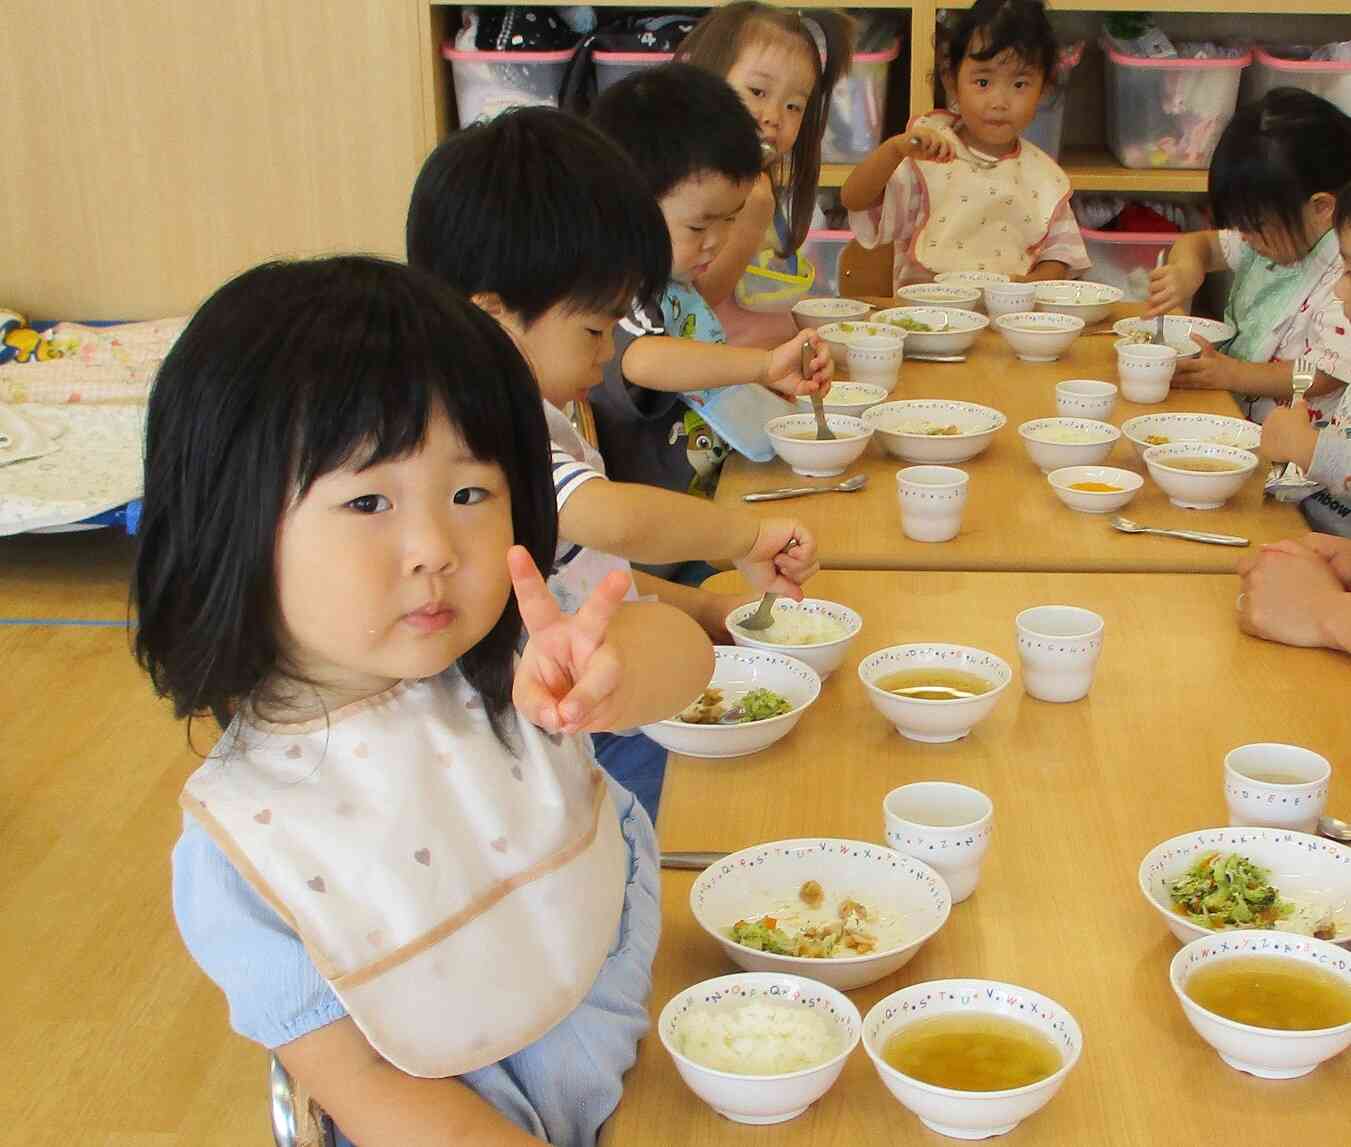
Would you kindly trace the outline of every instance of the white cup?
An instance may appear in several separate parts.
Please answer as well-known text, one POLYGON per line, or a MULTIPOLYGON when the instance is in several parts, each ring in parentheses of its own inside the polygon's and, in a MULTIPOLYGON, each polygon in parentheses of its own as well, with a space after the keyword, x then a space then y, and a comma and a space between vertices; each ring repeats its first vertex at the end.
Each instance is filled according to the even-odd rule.
POLYGON ((1091 686, 1103 639, 1104 622, 1101 616, 1087 609, 1064 605, 1048 605, 1026 609, 1018 614, 1015 621, 1024 688, 1029 695, 1043 701, 1062 703, 1079 700, 1087 694, 1091 686))
POLYGON ((851 381, 880 385, 891 391, 897 383, 903 360, 904 331, 898 329, 895 335, 887 334, 855 336, 847 345, 847 367, 851 381))
POLYGON ((1131 402, 1141 404, 1153 404, 1165 401, 1168 395, 1172 378, 1176 369, 1178 354, 1176 348, 1164 345, 1128 343, 1123 340, 1116 343, 1118 372, 1122 397, 1131 402))
POLYGON ((954 904, 972 895, 979 879, 981 864, 988 849, 992 832, 993 805, 989 798, 977 789, 956 783, 935 781, 908 784, 892 790, 883 800, 884 828, 888 847, 921 860, 936 870, 947 882, 954 904))
POLYGON ((1059 382, 1055 387, 1058 416, 1095 420, 1107 422, 1110 417, 1117 401, 1117 387, 1113 384, 1097 380, 1076 379, 1059 382))
POLYGON ((1266 826, 1313 834, 1326 807, 1331 766, 1324 757, 1307 749, 1279 743, 1254 743, 1232 749, 1224 758, 1224 786, 1230 826, 1266 826))
POLYGON ((954 538, 960 531, 962 516, 967 499, 969 478, 963 470, 953 467, 920 464, 897 471, 897 491, 904 534, 913 540, 924 542, 942 542, 954 538))
POLYGON ((1033 311, 1035 304, 1035 284, 1025 283, 1000 283, 987 285, 982 288, 987 314, 992 321, 1005 314, 1028 312, 1033 311))

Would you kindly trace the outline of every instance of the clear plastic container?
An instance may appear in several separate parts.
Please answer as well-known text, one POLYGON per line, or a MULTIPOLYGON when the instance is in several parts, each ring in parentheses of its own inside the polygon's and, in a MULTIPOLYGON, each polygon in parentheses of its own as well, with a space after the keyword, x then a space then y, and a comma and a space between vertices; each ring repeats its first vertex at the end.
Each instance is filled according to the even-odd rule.
POLYGON ((602 92, 615 83, 636 72, 670 62, 675 58, 672 53, 608 52, 596 50, 592 54, 596 79, 597 91, 602 92))
POLYGON ((1347 115, 1351 115, 1351 61, 1309 61, 1310 47, 1266 46, 1256 48, 1254 65, 1244 76, 1243 99, 1245 103, 1258 101, 1272 88, 1280 86, 1298 87, 1326 99, 1347 115))
POLYGON ((1252 61, 1251 51, 1236 57, 1205 59, 1175 58, 1143 58, 1126 56, 1107 45, 1105 79, 1107 112, 1106 123, 1107 144, 1123 165, 1130 168, 1206 169, 1221 135, 1235 111, 1242 72, 1252 61))
POLYGON ((1057 161, 1060 155, 1066 99, 1066 94, 1062 90, 1051 99, 1040 104, 1035 118, 1022 137, 1039 147, 1057 161))
POLYGON ((441 55, 452 63, 452 73, 459 127, 489 120, 508 108, 520 106, 557 106, 563 75, 575 49, 541 52, 500 52, 456 49, 450 40, 442 45, 441 55))
POLYGON ((1103 231, 1081 228, 1081 233, 1092 267, 1082 275, 1082 280, 1110 285, 1122 289, 1125 301, 1145 301, 1148 296, 1148 276, 1155 266, 1160 252, 1168 252, 1180 233, 1174 232, 1147 232, 1103 231))
POLYGON ((842 251, 853 238, 852 232, 847 230, 810 230, 800 253, 810 260, 815 267, 815 279, 810 295, 822 297, 839 297, 838 263, 842 251))
POLYGON ((881 51, 855 54, 849 74, 838 83, 833 93, 821 153, 822 162, 853 163, 863 159, 879 145, 885 117, 888 69, 899 53, 899 41, 895 41, 889 48, 881 51))

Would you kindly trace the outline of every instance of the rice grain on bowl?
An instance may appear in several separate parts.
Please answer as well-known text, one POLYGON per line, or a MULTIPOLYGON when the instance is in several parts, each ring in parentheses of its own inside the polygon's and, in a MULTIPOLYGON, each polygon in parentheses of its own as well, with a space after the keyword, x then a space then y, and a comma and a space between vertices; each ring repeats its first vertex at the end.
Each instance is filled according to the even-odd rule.
POLYGON ((844 1045, 838 1023, 810 1008, 785 1002, 779 1003, 753 998, 745 1003, 693 1007, 681 1020, 678 1037, 680 1054, 705 1068, 747 1075, 776 1075, 803 1070, 826 1062, 840 1053, 844 1045))
POLYGON ((747 633, 759 642, 790 646, 801 646, 833 642, 848 636, 847 628, 834 618, 822 614, 789 608, 776 608, 772 614, 772 623, 767 629, 746 631, 740 624, 735 627, 740 631, 747 633))

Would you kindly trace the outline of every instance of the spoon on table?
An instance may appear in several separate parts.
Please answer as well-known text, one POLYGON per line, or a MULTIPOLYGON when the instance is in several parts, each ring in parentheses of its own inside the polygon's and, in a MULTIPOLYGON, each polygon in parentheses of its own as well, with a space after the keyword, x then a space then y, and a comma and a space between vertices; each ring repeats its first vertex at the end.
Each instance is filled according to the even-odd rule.
MULTIPOLYGON (((818 392, 811 395, 810 399, 817 426, 816 439, 820 441, 827 440, 835 440, 836 436, 830 429, 826 420, 823 396, 818 392)), ((814 356, 813 349, 809 340, 804 339, 801 352, 801 374, 804 380, 811 377, 811 363, 814 356)))
MULTIPOLYGON (((757 608, 753 614, 745 620, 737 623, 738 627, 743 630, 756 631, 768 629, 773 625, 773 606, 780 594, 770 591, 765 591, 757 608)), ((799 544, 795 536, 791 538, 779 553, 785 553, 799 544)))
POLYGON ((1153 534, 1174 537, 1213 544, 1232 546, 1246 546, 1250 544, 1248 539, 1237 536, 1186 530, 1158 528, 1144 526, 1118 515, 1111 518, 1111 525, 1120 532, 1153 534))
POLYGON ((1351 844, 1351 824, 1332 816, 1321 816, 1318 821, 1317 828, 1319 834, 1329 839, 1343 843, 1351 844))
POLYGON ((867 482, 867 474, 857 474, 836 485, 819 487, 790 487, 750 493, 743 495, 743 501, 752 502, 769 501, 816 494, 835 492, 854 492, 864 487, 867 482))

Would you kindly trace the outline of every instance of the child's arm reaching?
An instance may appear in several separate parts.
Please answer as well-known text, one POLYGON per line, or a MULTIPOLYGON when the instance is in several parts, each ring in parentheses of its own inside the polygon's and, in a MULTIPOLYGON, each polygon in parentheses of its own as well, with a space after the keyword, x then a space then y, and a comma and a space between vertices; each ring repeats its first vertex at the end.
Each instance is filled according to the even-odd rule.
POLYGON ((772 221, 774 209, 774 192, 768 175, 762 173, 756 180, 747 201, 738 216, 726 243, 707 270, 695 280, 695 285, 709 305, 715 307, 731 296, 747 266, 759 251, 772 221))
POLYGON ((314 1031, 276 1049, 276 1055, 288 1072, 311 1094, 352 1142, 367 1147, 447 1147, 470 1143, 484 1147, 538 1147, 539 1141, 500 1113, 456 1078, 430 1079, 411 1076, 394 1067, 376 1052, 350 1018, 344 1018, 314 1031))
POLYGON ((827 392, 834 368, 828 347, 813 328, 770 350, 654 335, 637 339, 624 350, 621 368, 627 382, 653 391, 687 391, 758 382, 787 397, 827 392), (813 346, 810 374, 805 378, 800 367, 803 341, 813 346))
POLYGON ((660 603, 623 603, 630 579, 619 571, 610 573, 576 614, 563 615, 525 548, 514 545, 508 553, 508 563, 522 619, 529 637, 513 685, 513 702, 524 717, 546 731, 570 733, 625 729, 669 717, 698 696, 713 674, 712 644, 694 620, 678 610, 660 603))
POLYGON ((1227 265, 1217 230, 1184 233, 1173 242, 1166 264, 1150 272, 1148 302, 1142 316, 1148 318, 1184 308, 1202 284, 1207 273, 1227 269, 1227 265))
POLYGON ((912 156, 936 162, 950 162, 955 154, 951 141, 945 133, 924 124, 912 123, 905 132, 887 139, 853 169, 840 191, 840 202, 848 211, 859 212, 866 211, 882 202, 888 181, 902 162, 912 156))

